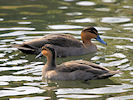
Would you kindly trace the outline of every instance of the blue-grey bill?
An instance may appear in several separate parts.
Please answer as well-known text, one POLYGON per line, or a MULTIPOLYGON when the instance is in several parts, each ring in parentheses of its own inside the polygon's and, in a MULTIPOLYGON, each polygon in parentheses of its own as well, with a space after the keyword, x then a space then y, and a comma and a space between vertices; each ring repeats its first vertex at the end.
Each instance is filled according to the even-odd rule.
POLYGON ((42 57, 43 56, 41 52, 40 54, 39 54, 35 57, 36 59, 42 57))
POLYGON ((99 35, 98 35, 96 39, 98 41, 103 44, 107 45, 107 43, 101 39, 99 35))

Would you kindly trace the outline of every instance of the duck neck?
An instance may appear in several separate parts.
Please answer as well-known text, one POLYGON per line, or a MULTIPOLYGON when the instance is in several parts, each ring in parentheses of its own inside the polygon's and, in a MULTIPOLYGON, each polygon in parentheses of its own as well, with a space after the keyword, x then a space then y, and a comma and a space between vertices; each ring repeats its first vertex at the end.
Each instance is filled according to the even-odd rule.
POLYGON ((53 68, 52 69, 56 67, 55 55, 51 55, 51 54, 47 56, 47 60, 46 64, 49 68, 53 68))
POLYGON ((91 38, 87 35, 86 34, 86 33, 81 32, 81 39, 84 45, 87 46, 92 45, 91 38))
POLYGON ((90 39, 83 39, 83 41, 82 39, 83 43, 85 46, 92 45, 92 43, 90 39))

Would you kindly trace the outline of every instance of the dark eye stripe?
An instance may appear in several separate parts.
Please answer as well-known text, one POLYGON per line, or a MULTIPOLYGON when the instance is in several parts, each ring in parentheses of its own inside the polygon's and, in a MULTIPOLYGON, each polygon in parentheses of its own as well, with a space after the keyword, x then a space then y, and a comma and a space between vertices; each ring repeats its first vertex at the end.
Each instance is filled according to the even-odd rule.
POLYGON ((89 32, 94 34, 97 35, 98 35, 98 31, 93 27, 86 27, 88 28, 84 28, 83 31, 89 32))
POLYGON ((96 35, 97 35, 97 32, 94 30, 87 30, 87 31, 96 35))
POLYGON ((97 35, 97 32, 93 30, 92 31, 91 33, 95 33, 93 34, 97 35))
POLYGON ((42 48, 42 50, 46 50, 46 48, 42 48))

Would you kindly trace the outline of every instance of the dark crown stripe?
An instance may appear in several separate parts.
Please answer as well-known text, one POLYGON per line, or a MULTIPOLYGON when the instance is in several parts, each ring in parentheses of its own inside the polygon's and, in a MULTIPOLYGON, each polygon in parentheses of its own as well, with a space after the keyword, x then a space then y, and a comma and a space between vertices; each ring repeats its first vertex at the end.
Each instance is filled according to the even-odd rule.
POLYGON ((96 35, 97 35, 98 31, 93 27, 88 27, 86 28, 82 31, 87 31, 92 33, 96 35))

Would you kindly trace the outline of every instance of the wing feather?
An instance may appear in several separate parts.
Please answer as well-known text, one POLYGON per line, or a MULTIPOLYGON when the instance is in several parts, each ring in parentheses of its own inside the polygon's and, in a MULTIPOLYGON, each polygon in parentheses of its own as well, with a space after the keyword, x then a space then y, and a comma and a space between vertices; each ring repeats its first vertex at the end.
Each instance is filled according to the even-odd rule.
POLYGON ((81 47, 82 45, 82 43, 78 40, 73 37, 73 36, 66 34, 49 34, 41 38, 32 40, 33 41, 24 42, 24 44, 29 45, 31 45, 37 47, 41 47, 45 45, 46 44, 51 44, 63 47, 81 47))
POLYGON ((91 63, 86 61, 80 60, 76 60, 78 61, 74 61, 66 62, 60 65, 59 66, 57 69, 57 71, 64 72, 71 72, 75 71, 80 70, 87 72, 90 72, 96 74, 102 74, 108 72, 109 70, 105 68, 100 66, 93 63, 91 63))

